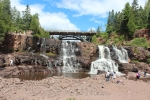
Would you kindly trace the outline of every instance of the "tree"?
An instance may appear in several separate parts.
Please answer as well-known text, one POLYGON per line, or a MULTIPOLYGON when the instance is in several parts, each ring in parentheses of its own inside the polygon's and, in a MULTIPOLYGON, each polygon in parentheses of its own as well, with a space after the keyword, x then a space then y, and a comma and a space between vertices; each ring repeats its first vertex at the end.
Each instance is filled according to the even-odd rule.
POLYGON ((15 31, 19 31, 21 26, 20 23, 21 25, 21 21, 20 12, 15 8, 17 7, 13 7, 11 10, 12 16, 12 29, 10 30, 15 31))
POLYGON ((130 5, 131 4, 127 3, 126 2, 125 7, 122 12, 123 13, 123 17, 121 22, 120 29, 121 34, 125 36, 125 39, 128 39, 128 34, 129 32, 127 24, 128 24, 129 19, 130 5))
POLYGON ((110 11, 112 12, 109 12, 107 23, 107 25, 106 30, 109 35, 113 32, 114 32, 114 27, 115 29, 114 24, 114 18, 115 18, 114 14, 114 10, 110 11))
POLYGON ((136 28, 136 26, 134 22, 134 15, 132 9, 132 7, 129 13, 129 20, 127 25, 129 33, 128 34, 128 39, 132 39, 134 34, 134 32, 136 28))
POLYGON ((10 0, 2 0, 1 3, 2 7, 2 11, 3 15, 2 16, 2 20, 3 20, 5 25, 4 25, 7 33, 8 32, 9 32, 11 28, 12 19, 11 21, 12 18, 11 13, 11 9, 10 0))
POLYGON ((96 35, 93 35, 92 38, 92 42, 95 43, 96 43, 96 35))
POLYGON ((147 28, 150 29, 150 10, 149 12, 147 24, 147 28))
POLYGON ((30 26, 30 31, 31 29, 34 33, 35 34, 39 34, 40 30, 39 27, 40 29, 39 17, 38 19, 38 14, 34 14, 32 17, 31 23, 30 26))
POLYGON ((96 34, 97 37, 101 36, 100 35, 100 30, 101 30, 99 26, 98 26, 96 34))
POLYGON ((25 11, 22 11, 23 15, 22 20, 23 18, 22 23, 22 30, 29 30, 30 29, 30 25, 32 17, 32 15, 30 13, 30 9, 29 5, 27 5, 25 11))

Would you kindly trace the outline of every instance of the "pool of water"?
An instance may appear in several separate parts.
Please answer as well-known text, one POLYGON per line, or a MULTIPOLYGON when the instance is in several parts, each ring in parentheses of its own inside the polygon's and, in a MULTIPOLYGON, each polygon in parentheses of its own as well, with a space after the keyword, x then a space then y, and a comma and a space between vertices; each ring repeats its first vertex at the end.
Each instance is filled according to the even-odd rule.
POLYGON ((51 73, 49 74, 29 74, 16 76, 10 77, 8 78, 19 78, 21 80, 40 80, 44 79, 48 77, 59 76, 67 77, 80 79, 88 77, 96 76, 94 74, 80 73, 51 73))

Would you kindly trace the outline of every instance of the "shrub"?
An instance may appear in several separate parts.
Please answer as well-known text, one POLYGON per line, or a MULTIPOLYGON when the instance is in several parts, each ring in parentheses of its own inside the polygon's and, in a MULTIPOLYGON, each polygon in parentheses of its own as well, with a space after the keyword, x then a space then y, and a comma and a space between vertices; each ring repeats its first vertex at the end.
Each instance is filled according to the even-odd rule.
POLYGON ((92 36, 92 42, 95 43, 96 43, 96 35, 92 36))
POLYGON ((139 54, 139 50, 136 48, 134 48, 134 52, 138 54, 139 54))
POLYGON ((147 63, 150 63, 150 58, 148 58, 147 61, 147 63))
POLYGON ((147 48, 149 45, 147 40, 145 39, 147 38, 135 38, 135 39, 131 41, 128 45, 133 46, 135 46, 147 48))

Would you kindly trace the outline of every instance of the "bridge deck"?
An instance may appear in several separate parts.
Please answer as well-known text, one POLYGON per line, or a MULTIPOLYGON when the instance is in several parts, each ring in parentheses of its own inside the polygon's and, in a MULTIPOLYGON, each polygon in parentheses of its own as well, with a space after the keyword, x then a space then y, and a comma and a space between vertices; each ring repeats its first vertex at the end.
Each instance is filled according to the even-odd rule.
POLYGON ((71 32, 67 32, 59 31, 61 32, 57 31, 50 31, 50 33, 49 31, 50 35, 79 35, 88 36, 92 36, 96 34, 96 32, 73 32, 69 31, 71 32))

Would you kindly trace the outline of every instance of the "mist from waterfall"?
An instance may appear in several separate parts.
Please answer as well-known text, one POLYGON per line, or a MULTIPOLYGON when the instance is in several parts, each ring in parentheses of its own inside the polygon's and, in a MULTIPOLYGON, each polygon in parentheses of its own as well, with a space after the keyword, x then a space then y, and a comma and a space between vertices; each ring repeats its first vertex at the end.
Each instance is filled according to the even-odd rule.
POLYGON ((63 64, 62 72, 77 72, 78 70, 78 65, 75 53, 74 49, 75 51, 75 45, 72 44, 72 42, 62 41, 62 45, 61 52, 62 56, 63 64))
MULTIPOLYGON (((118 72, 118 64, 114 61, 111 59, 110 50, 109 48, 103 45, 100 45, 98 46, 99 50, 99 58, 96 60, 92 62, 91 61, 91 65, 90 74, 97 74, 98 69, 99 70, 104 71, 109 71, 107 70, 111 71, 115 71, 118 75, 120 72, 118 72)), ((124 56, 118 60, 122 61, 120 62, 126 62, 124 61, 128 62, 126 61, 128 57, 127 52, 125 53, 125 49, 122 49, 122 50, 124 53, 116 53, 117 55, 120 54, 119 57, 122 56, 124 56)), ((116 48, 114 49, 119 51, 116 52, 120 51, 116 48)))

